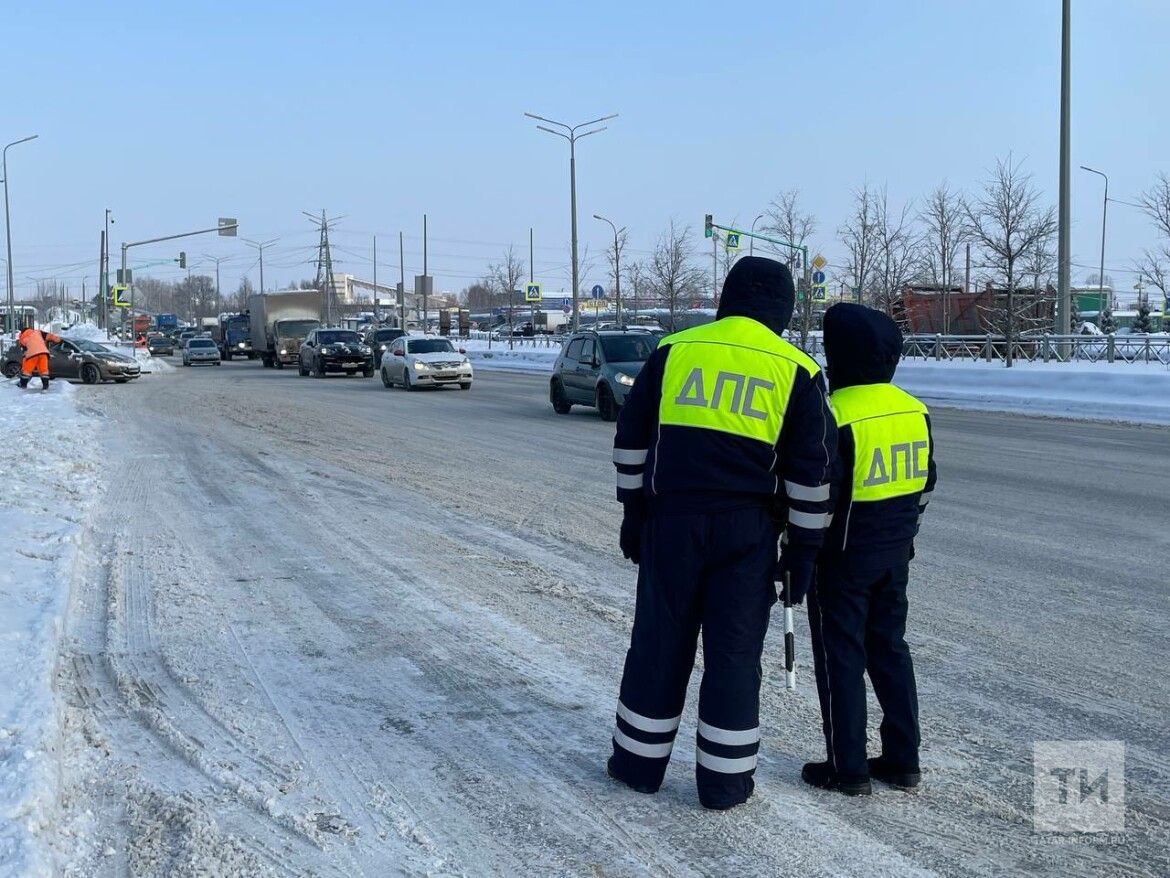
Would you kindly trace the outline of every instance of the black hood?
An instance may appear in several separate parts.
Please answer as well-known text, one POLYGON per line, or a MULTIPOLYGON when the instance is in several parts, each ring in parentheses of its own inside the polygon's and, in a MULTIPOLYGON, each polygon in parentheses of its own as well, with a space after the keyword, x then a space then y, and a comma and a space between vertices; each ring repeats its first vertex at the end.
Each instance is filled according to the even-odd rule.
POLYGON ((717 313, 717 319, 735 316, 747 317, 762 323, 778 335, 786 329, 794 309, 795 299, 795 290, 791 273, 785 265, 775 260, 762 257, 746 256, 736 262, 726 277, 717 313))
POLYGON ((857 304, 841 303, 828 308, 823 318, 824 344, 830 390, 835 391, 849 386, 891 382, 902 353, 903 343, 902 334, 894 321, 884 313, 857 304))

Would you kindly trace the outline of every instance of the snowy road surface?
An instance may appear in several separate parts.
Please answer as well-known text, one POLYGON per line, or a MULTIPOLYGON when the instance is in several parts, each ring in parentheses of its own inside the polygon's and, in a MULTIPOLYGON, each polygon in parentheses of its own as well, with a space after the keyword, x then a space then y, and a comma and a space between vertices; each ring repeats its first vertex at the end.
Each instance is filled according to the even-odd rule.
MULTIPOLYGON (((618 555, 609 451, 613 428, 588 411, 553 415, 540 376, 483 374, 470 393, 385 391, 375 379, 309 380, 244 361, 87 394, 100 416, 109 487, 83 533, 56 681, 63 725, 60 819, 52 845, 65 874, 524 875, 1165 875, 1170 869, 1166 563, 1170 462, 1166 430, 939 411, 936 415, 940 484, 913 565, 911 634, 921 687, 925 785, 916 795, 881 788, 862 801, 811 790, 798 780, 801 762, 823 756, 816 701, 806 664, 798 692, 785 693, 775 624, 764 667, 762 748, 755 798, 724 815, 700 810, 692 780, 694 705, 692 697, 665 788, 654 798, 619 789, 602 773, 634 601, 634 570, 618 555), (1119 739, 1127 747, 1126 830, 1075 844, 1031 829, 1032 744, 1035 740, 1119 739)), ((804 611, 798 617, 798 656, 808 662, 804 611)))

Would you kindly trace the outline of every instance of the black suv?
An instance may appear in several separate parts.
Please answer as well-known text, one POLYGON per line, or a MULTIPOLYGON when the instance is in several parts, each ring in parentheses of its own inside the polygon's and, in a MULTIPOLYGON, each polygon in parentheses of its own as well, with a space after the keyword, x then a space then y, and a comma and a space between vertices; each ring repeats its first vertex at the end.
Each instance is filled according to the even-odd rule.
POLYGON ((300 347, 299 356, 299 374, 306 377, 311 373, 322 379, 330 371, 351 375, 360 371, 364 377, 372 377, 375 371, 372 349, 361 340, 357 332, 351 330, 322 328, 311 331, 300 347))
POLYGON ((365 333, 364 341, 372 349, 375 368, 380 366, 382 357, 389 349, 390 343, 405 335, 401 329, 385 327, 369 328, 365 333))
POLYGON ((637 375, 658 344, 657 336, 643 330, 631 329, 607 331, 584 331, 575 333, 568 338, 555 364, 550 384, 550 401, 557 414, 568 414, 573 405, 596 406, 604 420, 614 421, 637 375))

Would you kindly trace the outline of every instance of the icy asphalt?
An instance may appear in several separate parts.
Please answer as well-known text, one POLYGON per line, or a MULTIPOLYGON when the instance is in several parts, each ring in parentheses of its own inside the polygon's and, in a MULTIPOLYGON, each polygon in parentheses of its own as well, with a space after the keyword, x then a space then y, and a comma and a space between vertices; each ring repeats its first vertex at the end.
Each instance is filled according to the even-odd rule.
POLYGON ((775 623, 764 665, 762 750, 755 798, 725 815, 702 812, 693 789, 693 697, 664 790, 650 798, 617 787, 604 776, 618 681, 634 604, 634 570, 617 554, 609 426, 587 409, 559 418, 547 404, 545 377, 482 372, 471 392, 385 390, 376 378, 310 379, 246 362, 148 377, 133 386, 95 388, 87 403, 99 416, 108 487, 83 534, 57 677, 64 756, 55 855, 65 874, 522 875, 1163 875, 1170 871, 1170 686, 1166 672, 1170 430, 946 411, 935 412, 940 478, 912 572, 910 637, 919 673, 926 780, 916 795, 885 789, 862 801, 810 790, 799 782, 800 764, 823 754, 803 610, 798 617, 799 691, 785 692, 775 623), (1075 842, 1032 829, 1033 741, 1117 739, 1127 746, 1127 822, 1124 834, 1075 842))

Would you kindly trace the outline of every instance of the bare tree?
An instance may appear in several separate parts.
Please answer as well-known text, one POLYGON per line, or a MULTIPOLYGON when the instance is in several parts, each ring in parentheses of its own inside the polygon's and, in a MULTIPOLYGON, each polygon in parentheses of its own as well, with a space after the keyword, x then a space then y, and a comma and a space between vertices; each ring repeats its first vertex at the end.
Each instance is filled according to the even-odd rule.
POLYGON ((913 223, 912 203, 907 203, 898 211, 890 210, 887 190, 884 185, 874 199, 877 246, 874 263, 873 279, 876 302, 891 318, 897 316, 895 305, 899 300, 903 287, 910 281, 920 260, 920 240, 913 223))
POLYGON ((672 219, 667 229, 658 240, 646 266, 649 281, 654 294, 669 308, 670 318, 669 332, 675 331, 675 314, 680 300, 695 296, 705 283, 705 273, 694 265, 689 244, 690 228, 678 226, 672 219))
POLYGON ((627 301, 632 302, 634 316, 637 316, 637 312, 640 306, 645 308, 648 283, 647 278, 648 274, 646 264, 641 261, 631 261, 624 265, 624 272, 627 285, 627 301))
POLYGON ((519 283, 526 273, 526 265, 523 259, 517 255, 513 246, 509 245, 500 262, 488 265, 488 274, 485 280, 489 280, 497 295, 507 303, 510 345, 514 325, 515 292, 519 283))
POLYGON ((622 228, 618 232, 615 240, 605 249, 605 256, 609 271, 608 281, 615 294, 620 286, 618 274, 618 270, 623 270, 622 265, 625 253, 628 247, 628 229, 622 228))
POLYGON ((869 188, 867 183, 853 191, 854 207, 851 215, 838 231, 839 238, 846 248, 847 254, 846 270, 851 276, 853 285, 857 288, 859 301, 864 301, 871 298, 871 278, 878 245, 875 195, 869 188))
POLYGON ((488 311, 497 306, 497 296, 493 285, 488 278, 472 283, 461 292, 461 298, 471 311, 488 311))
POLYGON ((1159 174, 1157 182, 1138 197, 1138 202, 1142 209, 1153 221, 1161 236, 1170 240, 1170 176, 1163 172, 1159 174))
MULTIPOLYGON (((1148 190, 1140 195, 1138 201, 1144 211, 1153 221, 1162 240, 1154 248, 1146 249, 1141 260, 1137 264, 1137 271, 1161 292, 1164 304, 1170 292, 1170 213, 1170 177, 1165 172, 1158 175, 1158 181, 1148 190)), ((1164 330, 1170 327, 1170 323, 1164 313, 1162 326, 1164 330)))
POLYGON ((923 243, 924 264, 932 282, 940 288, 943 333, 947 335, 950 331, 951 313, 950 302, 951 289, 954 284, 954 271, 959 249, 965 242, 965 208, 962 194, 951 189, 945 179, 926 198, 919 213, 919 218, 925 228, 923 243))
MULTIPOLYGON (((795 279, 806 266, 800 264, 801 247, 807 248, 808 239, 817 231, 817 221, 814 215, 803 210, 799 200, 799 190, 794 188, 781 193, 774 199, 765 212, 764 230, 790 245, 778 247, 771 245, 766 248, 782 254, 795 279)), ((801 348, 808 348, 808 335, 813 325, 813 302, 810 290, 804 288, 803 282, 797 280, 798 300, 796 311, 798 329, 801 335, 801 348)))
POLYGON ((966 206, 965 213, 972 238, 982 248, 986 261, 1006 287, 1006 308, 1002 315, 1002 327, 1006 345, 1005 366, 1011 367, 1013 363, 1013 347, 1017 317, 1015 296, 1020 261, 1044 242, 1050 241, 1056 230, 1055 212, 1051 206, 1044 208, 1039 203, 1039 193, 1028 174, 1022 172, 1009 153, 1005 160, 997 160, 996 167, 984 182, 982 194, 966 206))

